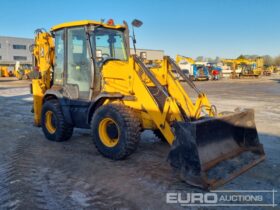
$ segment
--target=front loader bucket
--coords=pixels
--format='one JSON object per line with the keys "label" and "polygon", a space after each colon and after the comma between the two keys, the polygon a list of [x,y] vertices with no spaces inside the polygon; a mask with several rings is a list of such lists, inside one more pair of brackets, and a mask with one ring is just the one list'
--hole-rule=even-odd
{"label": "front loader bucket", "polygon": [[191,122],[177,122],[174,124],[175,134],[175,139],[168,157],[169,162],[174,168],[179,169],[181,177],[183,180],[192,185],[207,189],[213,189],[224,184],[260,162],[264,160],[265,156],[262,144],[260,144],[254,120],[254,111],[248,109],[236,112],[219,117],[207,118]]}

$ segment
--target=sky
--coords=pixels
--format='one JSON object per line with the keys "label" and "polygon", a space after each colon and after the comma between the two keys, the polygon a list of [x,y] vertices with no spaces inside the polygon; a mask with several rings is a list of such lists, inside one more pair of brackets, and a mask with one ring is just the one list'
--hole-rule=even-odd
{"label": "sky", "polygon": [[233,58],[243,54],[251,54],[276,56],[280,54],[280,0],[160,0],[98,0],[49,0],[45,1],[35,0],[1,0],[0,5],[0,36],[8,36],[34,38],[34,31],[38,28],[44,28],[48,30],[54,25],[65,22],[85,19],[98,20],[104,19],[107,20],[111,18],[115,20],[115,23],[122,23],[123,19],[129,23],[136,18],[143,21],[142,27],[135,30],[137,39],[137,48],[164,50],[166,55],[174,56],[178,54],[195,58],[199,56],[212,57]]}

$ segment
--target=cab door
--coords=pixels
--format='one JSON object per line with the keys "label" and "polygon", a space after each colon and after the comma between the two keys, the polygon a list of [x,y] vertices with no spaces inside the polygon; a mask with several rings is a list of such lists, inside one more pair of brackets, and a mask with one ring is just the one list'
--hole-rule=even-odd
{"label": "cab door", "polygon": [[64,78],[63,79],[64,72],[64,68],[65,64],[64,60],[65,56],[65,30],[63,29],[59,30],[54,32],[55,42],[55,59],[53,77],[53,83],[55,86],[59,86],[62,87]]}
{"label": "cab door", "polygon": [[87,100],[90,98],[90,89],[92,77],[91,72],[91,63],[89,49],[87,45],[86,33],[84,27],[74,27],[67,29],[67,51],[66,55],[67,59],[66,68],[66,85],[76,87],[71,89],[76,89],[77,93],[77,98]]}
{"label": "cab door", "polygon": [[92,73],[90,55],[88,44],[86,37],[85,27],[72,27],[67,29],[66,30],[66,37],[67,42],[66,47],[65,71],[64,82],[65,80],[64,89],[64,95],[70,100],[67,100],[69,104],[67,105],[70,109],[70,115],[73,123],[75,127],[82,128],[89,128],[89,125],[87,123],[87,115],[89,106],[91,102],[90,97],[91,89]]}

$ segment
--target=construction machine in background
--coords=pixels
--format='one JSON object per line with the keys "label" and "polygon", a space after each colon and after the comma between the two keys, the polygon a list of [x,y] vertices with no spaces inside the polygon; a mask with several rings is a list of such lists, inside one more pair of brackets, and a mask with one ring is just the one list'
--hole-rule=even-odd
{"label": "construction machine in background", "polygon": [[254,66],[253,73],[256,75],[260,75],[258,76],[263,75],[264,75],[264,61],[263,57],[257,57],[256,59],[252,59],[253,63],[255,64]]}
{"label": "construction machine in background", "polygon": [[261,74],[262,76],[263,68],[263,58],[259,57],[255,59],[248,59],[242,56],[241,56],[236,59],[222,59],[221,62],[231,67],[231,78],[235,79],[236,78],[258,78]]}
{"label": "construction machine in background", "polygon": [[177,64],[182,70],[190,79],[195,80],[203,81],[204,80],[209,80],[210,77],[209,72],[206,66],[206,65],[196,63],[192,58],[183,56],[181,55],[176,55],[176,57],[175,59]]}
{"label": "construction machine in background", "polygon": [[8,67],[4,66],[0,66],[0,71],[1,77],[9,77],[9,74]]}
{"label": "construction machine in background", "polygon": [[33,74],[34,74],[31,67],[28,65],[22,65],[18,60],[15,65],[14,74],[15,77],[20,80],[26,80],[31,79],[33,78]]}
{"label": "construction machine in background", "polygon": [[276,72],[277,71],[277,67],[274,65],[267,66],[269,65],[265,66],[264,67],[263,74],[261,75],[267,76],[271,76],[271,74]]}
{"label": "construction machine in background", "polygon": [[[39,79],[32,79],[32,89],[34,104],[34,124],[41,127],[47,139],[54,141],[65,141],[71,138],[74,127],[91,129],[93,141],[98,151],[108,158],[115,160],[123,159],[132,154],[137,148],[140,138],[140,132],[148,129],[159,133],[172,146],[167,158],[170,163],[178,172],[183,180],[192,185],[207,189],[214,188],[227,182],[262,161],[265,157],[262,145],[259,140],[255,124],[253,110],[241,109],[228,113],[219,113],[214,105],[210,103],[205,93],[198,89],[194,84],[183,72],[174,60],[166,55],[158,68],[148,68],[137,55],[130,55],[129,48],[130,37],[127,22],[120,25],[115,25],[113,20],[102,22],[86,20],[60,24],[53,27],[50,32],[36,30],[35,43],[33,50],[36,67],[40,74]],[[183,85],[174,75],[174,70],[183,78],[189,89],[198,95],[194,103]]]}
{"label": "construction machine in background", "polygon": [[196,81],[206,81],[210,79],[210,76],[208,68],[206,65],[207,64],[197,64],[197,63],[193,65],[193,76],[192,74],[191,79],[195,80]]}
{"label": "construction machine in background", "polygon": [[259,57],[255,59],[248,59],[240,57],[237,60],[236,58],[237,66],[238,64],[241,68],[240,78],[249,78],[249,77],[253,78],[257,78],[262,75],[263,67],[263,58]]}
{"label": "construction machine in background", "polygon": [[186,64],[191,64],[189,65],[195,64],[195,60],[189,57],[184,56],[180,55],[177,54],[175,60],[178,65],[179,63]]}
{"label": "construction machine in background", "polygon": [[[231,69],[223,69],[222,72],[224,77],[229,77],[233,79],[239,78],[239,76],[241,72],[241,70],[239,69],[237,69],[236,62],[235,63],[234,59],[222,59],[221,62],[223,65],[228,67]],[[226,76],[227,75],[229,76]]]}
{"label": "construction machine in background", "polygon": [[[25,65],[20,65],[20,62],[16,62],[15,66],[0,66],[0,77],[15,77],[20,80],[24,79],[25,80],[35,78],[37,78],[33,75],[38,75],[38,72],[33,72],[30,67],[31,66]],[[12,70],[10,69],[13,68]]]}
{"label": "construction machine in background", "polygon": [[13,77],[14,76],[12,72],[13,71],[9,71],[9,67],[7,66],[0,66],[0,77]]}

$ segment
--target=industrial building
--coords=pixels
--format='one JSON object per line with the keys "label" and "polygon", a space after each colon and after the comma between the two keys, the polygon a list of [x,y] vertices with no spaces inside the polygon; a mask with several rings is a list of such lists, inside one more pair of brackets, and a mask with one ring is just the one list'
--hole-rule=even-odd
{"label": "industrial building", "polygon": [[[145,53],[147,57],[145,58],[148,60],[159,60],[163,59],[164,53],[164,51],[163,50],[159,50],[143,49],[138,49],[137,48],[136,53],[139,57],[141,54],[141,53]],[[134,54],[134,49],[130,49],[130,53],[133,54]]]}
{"label": "industrial building", "polygon": [[0,65],[13,66],[14,66],[17,61],[18,61],[22,64],[32,65],[32,56],[30,52],[29,48],[33,43],[33,39],[24,38],[12,37],[0,36]]}

